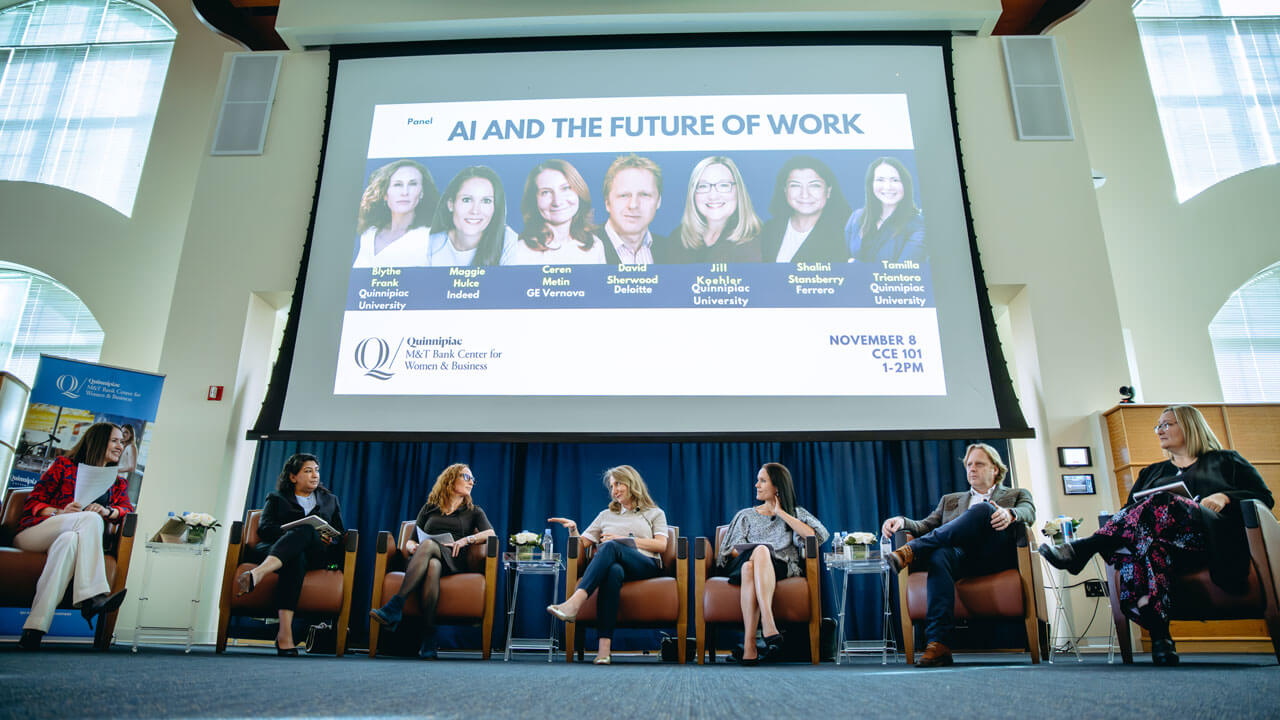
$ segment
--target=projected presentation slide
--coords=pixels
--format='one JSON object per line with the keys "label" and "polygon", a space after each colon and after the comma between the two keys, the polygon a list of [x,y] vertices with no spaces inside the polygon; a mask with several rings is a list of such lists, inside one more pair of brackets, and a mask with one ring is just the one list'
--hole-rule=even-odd
{"label": "projected presentation slide", "polygon": [[[929,242],[906,93],[629,97],[381,104],[374,107],[361,192],[348,198],[358,219],[350,231],[351,268],[332,388],[337,395],[668,396],[945,396],[945,368],[930,270]],[[602,356],[618,362],[585,362]]]}
{"label": "projected presentation slide", "polygon": [[329,122],[315,211],[279,423],[282,431],[557,439],[591,435],[660,437],[772,437],[779,433],[885,433],[980,430],[999,427],[961,182],[942,36],[918,43],[788,46],[576,48],[561,44],[515,52],[488,45],[476,51],[372,56],[336,51]]}

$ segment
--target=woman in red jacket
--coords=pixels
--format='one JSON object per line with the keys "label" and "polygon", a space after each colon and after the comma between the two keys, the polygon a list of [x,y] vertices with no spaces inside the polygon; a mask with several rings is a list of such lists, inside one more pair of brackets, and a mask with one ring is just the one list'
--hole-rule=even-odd
{"label": "woman in red jacket", "polygon": [[124,447],[122,430],[114,424],[103,422],[91,426],[66,456],[57,458],[35,486],[25,503],[14,545],[27,552],[46,552],[47,556],[30,613],[24,625],[19,648],[36,651],[49,627],[56,607],[71,582],[73,600],[90,626],[95,616],[116,610],[124,599],[125,589],[112,594],[106,576],[102,542],[105,522],[119,519],[134,509],[128,497],[126,482],[118,477],[106,492],[85,506],[75,501],[77,475],[81,465],[99,467],[116,466]]}

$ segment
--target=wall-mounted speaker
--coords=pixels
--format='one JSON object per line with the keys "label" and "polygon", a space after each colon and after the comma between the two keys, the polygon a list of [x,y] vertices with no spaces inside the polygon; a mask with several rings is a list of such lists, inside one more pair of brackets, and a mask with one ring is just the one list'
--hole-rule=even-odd
{"label": "wall-mounted speaker", "polygon": [[1074,140],[1074,136],[1055,38],[1051,36],[1003,36],[1001,40],[1019,140]]}
{"label": "wall-mounted speaker", "polygon": [[233,55],[211,151],[211,155],[262,155],[282,58],[281,54],[241,53]]}

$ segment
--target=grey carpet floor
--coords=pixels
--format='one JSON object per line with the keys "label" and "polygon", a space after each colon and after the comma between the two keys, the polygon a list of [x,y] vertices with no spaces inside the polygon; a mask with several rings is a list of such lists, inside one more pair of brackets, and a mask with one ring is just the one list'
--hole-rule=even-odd
{"label": "grey carpet floor", "polygon": [[526,654],[508,663],[458,656],[433,662],[363,656],[279,658],[264,651],[240,649],[217,655],[205,647],[188,655],[166,648],[144,648],[135,654],[119,647],[106,655],[80,648],[52,647],[35,654],[0,648],[0,718],[224,718],[231,717],[490,718],[590,720],[682,718],[850,720],[873,718],[1017,718],[1028,720],[1102,718],[1280,718],[1280,667],[1271,655],[1186,655],[1180,668],[1153,668],[1145,655],[1133,666],[1107,665],[1103,655],[1031,666],[1023,655],[963,655],[952,668],[921,670],[861,658],[843,666],[780,665],[749,668],[728,664],[675,666],[644,658],[620,659],[611,667],[546,662]]}

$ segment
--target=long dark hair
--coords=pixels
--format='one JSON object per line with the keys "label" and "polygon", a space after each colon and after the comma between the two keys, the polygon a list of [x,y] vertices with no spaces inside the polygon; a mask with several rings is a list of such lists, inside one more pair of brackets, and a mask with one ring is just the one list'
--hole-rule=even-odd
{"label": "long dark hair", "polygon": [[314,462],[319,466],[317,457],[311,454],[305,453],[296,453],[287,460],[278,478],[276,489],[281,494],[288,494],[293,492],[294,484],[291,480],[292,476],[300,472],[304,465],[308,462]]}
{"label": "long dark hair", "polygon": [[445,189],[437,205],[431,224],[432,233],[454,230],[453,212],[449,207],[450,202],[456,203],[456,198],[463,183],[471,178],[481,178],[490,182],[494,193],[494,212],[489,224],[483,232],[471,266],[497,265],[501,256],[506,225],[506,202],[505,193],[500,179],[496,172],[487,166],[470,166],[457,173]]}
{"label": "long dark hair", "polygon": [[770,202],[769,211],[772,217],[790,217],[794,211],[787,201],[787,185],[791,172],[802,169],[810,169],[817,173],[829,187],[830,194],[822,212],[823,216],[839,217],[842,223],[849,218],[851,209],[840,188],[837,177],[827,164],[818,158],[806,155],[797,155],[788,160],[781,168],[776,176],[774,192]]}
{"label": "long dark hair", "polygon": [[787,513],[794,516],[796,512],[796,496],[791,475],[788,469],[783,464],[771,462],[763,465],[763,468],[766,472],[777,493],[779,506]]}
{"label": "long dark hair", "polygon": [[913,180],[905,165],[897,158],[887,156],[878,158],[868,166],[865,181],[865,203],[860,225],[860,234],[864,239],[876,232],[883,206],[882,202],[875,196],[873,188],[876,169],[881,165],[888,165],[896,170],[903,186],[903,198],[895,208],[891,216],[886,220],[882,229],[894,235],[921,212],[915,203]]}
{"label": "long dark hair", "polygon": [[112,432],[120,429],[118,425],[108,422],[98,422],[89,427],[69,452],[68,457],[72,462],[95,466],[113,466],[118,463],[107,461],[106,457]]}

